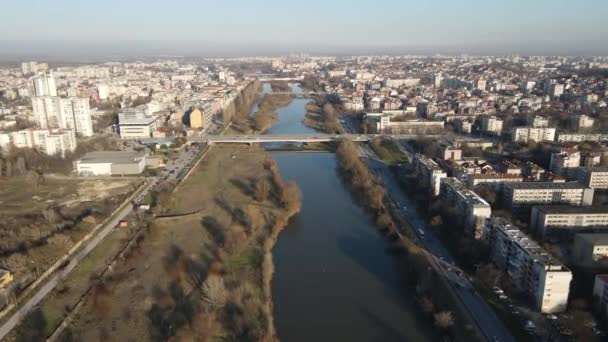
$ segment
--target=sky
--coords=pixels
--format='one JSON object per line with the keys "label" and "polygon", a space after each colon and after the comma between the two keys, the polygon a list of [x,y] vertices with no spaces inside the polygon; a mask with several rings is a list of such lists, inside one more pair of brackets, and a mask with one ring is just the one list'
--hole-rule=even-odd
{"label": "sky", "polygon": [[169,0],[102,0],[0,0],[2,10],[0,14],[0,55],[37,54],[163,54],[215,56],[229,55],[280,54],[292,51],[326,54],[403,53],[540,54],[592,55],[608,54],[608,0],[602,0],[354,0]]}

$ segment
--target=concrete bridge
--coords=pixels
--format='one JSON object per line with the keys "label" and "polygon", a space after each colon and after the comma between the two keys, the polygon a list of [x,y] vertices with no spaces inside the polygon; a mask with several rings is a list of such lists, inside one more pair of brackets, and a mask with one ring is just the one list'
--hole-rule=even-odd
{"label": "concrete bridge", "polygon": [[[325,142],[338,141],[342,139],[349,139],[356,142],[367,142],[376,137],[382,137],[394,139],[411,140],[418,138],[420,135],[406,134],[397,134],[393,135],[387,134],[320,134],[300,134],[290,135],[286,134],[276,135],[269,134],[259,135],[203,135],[196,137],[192,137],[188,138],[189,142],[193,142],[213,144],[220,143],[238,143],[251,145],[255,143],[271,143],[275,142],[292,143],[306,143]],[[432,138],[440,137],[440,135],[425,135],[425,137]]]}

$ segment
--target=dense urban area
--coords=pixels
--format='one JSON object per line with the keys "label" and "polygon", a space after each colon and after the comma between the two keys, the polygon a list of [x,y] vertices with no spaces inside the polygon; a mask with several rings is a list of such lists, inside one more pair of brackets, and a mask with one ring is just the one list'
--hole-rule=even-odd
{"label": "dense urban area", "polygon": [[[296,52],[282,57],[145,59],[91,64],[28,62],[0,65],[0,339],[10,341],[170,340],[175,341],[261,341],[292,340],[297,319],[306,331],[307,317],[288,307],[300,305],[288,298],[302,296],[321,313],[334,299],[312,292],[316,282],[331,282],[322,274],[345,272],[313,255],[323,253],[325,224],[329,227],[334,206],[357,220],[338,223],[346,231],[359,220],[371,226],[381,257],[396,264],[391,269],[365,259],[366,241],[339,245],[383,284],[392,281],[411,331],[375,336],[378,340],[513,341],[601,341],[608,329],[608,57],[488,56],[377,56],[321,57]],[[310,198],[311,177],[298,179],[306,166],[292,158],[309,158],[310,162],[330,169],[353,199],[352,208],[328,201],[340,190],[328,191],[324,217],[315,231],[318,247],[305,251],[310,258],[283,258],[298,224],[304,224],[315,204]],[[320,340],[325,328],[312,319],[308,340]],[[284,290],[289,268],[303,273],[289,282],[310,281]],[[332,335],[334,340],[359,340],[353,323],[353,335]],[[366,297],[365,288],[357,288],[356,297]],[[329,153],[336,162],[320,160]]]}

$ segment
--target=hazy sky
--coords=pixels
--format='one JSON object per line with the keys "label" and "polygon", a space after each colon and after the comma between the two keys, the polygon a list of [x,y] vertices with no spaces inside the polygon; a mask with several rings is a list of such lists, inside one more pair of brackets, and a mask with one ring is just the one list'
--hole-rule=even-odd
{"label": "hazy sky", "polygon": [[608,0],[343,0],[307,0],[299,1],[281,0],[105,0],[101,1],[79,0],[4,0],[0,17],[0,53],[39,52],[70,49],[105,50],[118,53],[130,50],[186,54],[190,53],[221,54],[279,53],[294,50],[321,53],[380,51],[410,52],[537,53],[606,54],[608,49]]}

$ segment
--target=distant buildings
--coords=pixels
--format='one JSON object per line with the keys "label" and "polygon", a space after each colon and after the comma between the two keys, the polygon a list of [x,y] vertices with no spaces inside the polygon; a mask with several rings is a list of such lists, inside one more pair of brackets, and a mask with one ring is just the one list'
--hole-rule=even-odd
{"label": "distant buildings", "polygon": [[86,154],[81,158],[75,162],[76,170],[79,175],[86,176],[100,176],[123,175],[141,174],[144,170],[146,163],[146,158],[143,152],[104,151],[92,152]]}
{"label": "distant buildings", "polygon": [[46,73],[42,73],[32,79],[34,88],[34,96],[57,96],[57,91],[55,81],[52,72],[47,75]]}
{"label": "distant buildings", "polygon": [[490,249],[492,259],[499,268],[503,269],[516,286],[533,299],[535,309],[543,313],[556,313],[566,310],[572,276],[570,270],[554,258],[535,242],[515,227],[506,219],[497,217],[486,221],[484,239]]}
{"label": "distant buildings", "polygon": [[392,115],[388,114],[376,114],[368,113],[366,116],[366,121],[371,129],[371,133],[405,134],[439,134],[443,131],[444,125],[444,121],[427,121],[418,119],[404,120],[394,120]]}
{"label": "distant buildings", "polygon": [[608,134],[588,134],[579,133],[575,134],[559,134],[557,138],[557,142],[603,142],[608,141]]}

